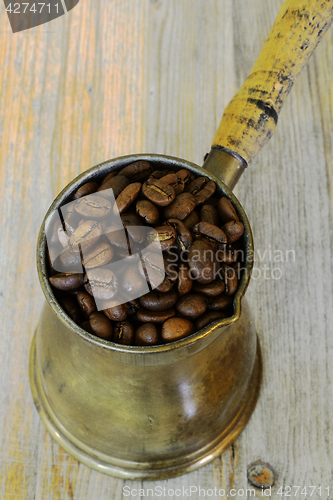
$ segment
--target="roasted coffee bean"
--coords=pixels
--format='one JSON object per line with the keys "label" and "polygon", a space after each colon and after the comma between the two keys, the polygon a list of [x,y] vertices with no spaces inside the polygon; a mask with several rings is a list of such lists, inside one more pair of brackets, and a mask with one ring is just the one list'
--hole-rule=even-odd
{"label": "roasted coffee bean", "polygon": [[216,188],[216,185],[214,181],[209,181],[201,190],[194,195],[196,202],[197,206],[207,202],[215,192]]}
{"label": "roasted coffee bean", "polygon": [[110,262],[113,256],[114,251],[110,244],[105,241],[102,241],[97,243],[94,247],[83,253],[82,263],[86,269],[91,269],[103,266]]}
{"label": "roasted coffee bean", "polygon": [[199,221],[199,217],[196,211],[192,211],[188,216],[184,218],[182,222],[183,222],[186,227],[191,230],[195,224],[197,224]]}
{"label": "roasted coffee bean", "polygon": [[114,198],[117,199],[117,198],[122,191],[129,184],[129,180],[125,177],[121,175],[117,175],[104,182],[103,182],[97,191],[101,197],[105,196],[105,192],[103,195],[104,190],[112,189],[113,191]]}
{"label": "roasted coffee bean", "polygon": [[169,174],[161,178],[161,182],[162,181],[172,186],[175,191],[176,195],[177,195],[181,194],[184,190],[185,186],[185,181],[180,178],[176,172]]}
{"label": "roasted coffee bean", "polygon": [[76,296],[76,298],[79,306],[81,310],[87,318],[94,312],[96,311],[96,305],[94,299],[89,293],[79,290]]}
{"label": "roasted coffee bean", "polygon": [[106,217],[110,214],[112,210],[112,206],[111,202],[107,199],[100,196],[96,194],[91,194],[91,195],[81,198],[75,203],[75,211],[83,217],[91,219],[100,219]]}
{"label": "roasted coffee bean", "polygon": [[163,280],[165,275],[164,266],[164,261],[159,252],[152,252],[148,251],[143,253],[141,257],[141,261],[142,267],[140,270],[141,275],[145,278],[149,276],[148,282],[150,280],[154,281],[151,285],[153,289],[155,286],[154,282],[156,282],[162,278]]}
{"label": "roasted coffee bean", "polygon": [[132,246],[133,253],[129,252],[125,250],[117,249],[114,256],[113,261],[118,263],[114,269],[117,276],[119,276],[121,282],[123,274],[129,266],[131,264],[136,264],[138,267],[138,255],[136,250],[135,248],[134,250]]}
{"label": "roasted coffee bean", "polygon": [[93,220],[87,220],[80,225],[74,232],[71,236],[68,244],[69,248],[72,252],[77,254],[82,253],[86,251],[95,244],[100,237],[102,233],[102,229],[99,223]]}
{"label": "roasted coffee bean", "polygon": [[214,245],[210,242],[205,240],[195,240],[189,250],[188,258],[188,262],[191,274],[192,279],[196,279],[200,283],[209,283],[213,281],[217,272],[216,256],[215,255],[216,249]]}
{"label": "roasted coffee bean", "polygon": [[227,238],[228,243],[232,243],[238,240],[242,235],[244,231],[244,225],[239,221],[231,221],[227,223],[222,227],[222,228]]}
{"label": "roasted coffee bean", "polygon": [[117,198],[116,202],[113,208],[113,212],[115,215],[118,211],[121,214],[126,211],[135,200],[139,194],[141,189],[142,184],[138,182],[130,184],[123,189]]}
{"label": "roasted coffee bean", "polygon": [[136,214],[128,213],[123,213],[121,216],[121,220],[123,225],[127,230],[129,236],[134,242],[138,243],[142,243],[145,238],[145,231],[142,227],[142,220]]}
{"label": "roasted coffee bean", "polygon": [[183,263],[179,265],[178,282],[178,294],[180,297],[190,292],[193,284],[193,282],[190,276],[190,272],[188,267],[187,265]]}
{"label": "roasted coffee bean", "polygon": [[79,323],[81,320],[81,312],[75,297],[67,294],[62,294],[64,295],[57,295],[57,299],[59,302],[61,306],[67,314],[75,323]]}
{"label": "roasted coffee bean", "polygon": [[175,191],[176,196],[177,196],[182,193],[183,193],[185,186],[185,182],[183,181],[178,181],[178,183],[176,184],[172,184],[172,186]]}
{"label": "roasted coffee bean", "polygon": [[197,319],[195,324],[196,330],[199,330],[206,327],[207,326],[218,319],[222,319],[226,317],[227,316],[223,313],[219,311],[209,311],[211,312],[207,312]]}
{"label": "roasted coffee bean", "polygon": [[176,308],[179,313],[185,316],[193,318],[197,318],[203,314],[207,310],[208,300],[204,295],[190,293],[180,298],[176,305]]}
{"label": "roasted coffee bean", "polygon": [[125,259],[127,259],[130,255],[130,250],[127,250],[119,248],[116,250],[113,258],[114,262],[120,262]]}
{"label": "roasted coffee bean", "polygon": [[176,196],[177,196],[183,192],[185,187],[185,182],[180,180],[175,184],[171,184],[173,188],[175,191]]}
{"label": "roasted coffee bean", "polygon": [[219,216],[217,211],[216,208],[209,204],[205,204],[201,206],[200,214],[200,218],[201,222],[206,222],[216,226],[220,225],[219,224]]}
{"label": "roasted coffee bean", "polygon": [[174,189],[169,185],[157,179],[151,178],[142,185],[142,191],[145,197],[155,204],[159,206],[166,206],[172,203],[176,195]]}
{"label": "roasted coffee bean", "polygon": [[245,254],[244,245],[242,241],[242,238],[240,238],[240,239],[233,243],[229,245],[230,247],[236,255],[237,256],[236,260],[239,261],[243,262],[245,259]]}
{"label": "roasted coffee bean", "polygon": [[113,247],[118,250],[120,249],[122,250],[126,250],[128,255],[129,254],[130,246],[130,241],[129,243],[128,237],[125,230],[123,229],[118,229],[118,228],[114,226],[110,226],[105,229],[105,235],[109,241],[112,246]]}
{"label": "roasted coffee bean", "polygon": [[177,232],[173,227],[166,225],[156,227],[147,233],[147,243],[151,243],[154,241],[160,243],[161,250],[164,251],[168,250],[174,243],[177,237]]}
{"label": "roasted coffee bean", "polygon": [[91,294],[95,299],[104,300],[108,300],[113,298],[116,294],[118,290],[118,281],[115,275],[111,270],[103,268],[96,268],[88,271],[84,278],[84,285],[87,292]]}
{"label": "roasted coffee bean", "polygon": [[113,327],[111,321],[101,312],[93,312],[89,317],[90,326],[94,334],[100,338],[106,340],[112,340]]}
{"label": "roasted coffee bean", "polygon": [[140,160],[129,165],[120,170],[119,175],[125,176],[127,178],[132,182],[143,182],[152,174],[153,170],[153,166],[147,161]]}
{"label": "roasted coffee bean", "polygon": [[[121,277],[121,286],[123,291],[130,297],[134,295],[139,296],[140,292],[144,292],[146,286],[147,288],[146,280],[142,276],[140,272],[138,264],[131,264],[124,272]],[[141,264],[140,267],[141,269]]]}
{"label": "roasted coffee bean", "polygon": [[126,214],[121,214],[120,219],[121,217],[121,221],[125,227],[136,226],[142,226],[142,220],[136,214],[128,213],[124,213]]}
{"label": "roasted coffee bean", "polygon": [[134,339],[134,328],[132,324],[130,322],[126,321],[121,321],[123,322],[117,322],[115,326],[113,334],[112,341],[123,345],[133,345]]}
{"label": "roasted coffee bean", "polygon": [[204,295],[207,297],[215,297],[221,294],[225,289],[225,285],[223,281],[221,280],[217,280],[207,284],[203,284],[195,282],[193,282],[193,291]]}
{"label": "roasted coffee bean", "polygon": [[201,240],[210,242],[214,247],[215,249],[222,248],[226,245],[226,237],[219,227],[206,222],[199,222],[192,227],[192,231],[194,240]]}
{"label": "roasted coffee bean", "polygon": [[171,291],[167,293],[160,293],[154,291],[140,297],[139,300],[140,305],[145,308],[154,311],[162,311],[170,308],[174,306],[177,301],[178,296],[176,291]]}
{"label": "roasted coffee bean", "polygon": [[154,345],[158,344],[159,339],[156,327],[153,323],[145,323],[138,328],[135,333],[135,344],[138,346],[147,346]]}
{"label": "roasted coffee bean", "polygon": [[168,277],[165,277],[163,281],[157,286],[156,285],[155,289],[157,292],[166,293],[170,291],[172,289],[173,285],[173,284]]}
{"label": "roasted coffee bean", "polygon": [[134,299],[132,299],[126,303],[126,306],[128,306],[128,315],[132,315],[136,314],[137,311],[140,307],[138,300]]}
{"label": "roasted coffee bean", "polygon": [[95,192],[96,192],[99,187],[99,184],[96,182],[88,182],[84,184],[74,193],[73,197],[73,201],[74,200],[81,198],[81,197],[89,195]]}
{"label": "roasted coffee bean", "polygon": [[117,302],[115,301],[106,301],[104,305],[107,306],[103,311],[106,316],[110,319],[114,321],[124,321],[127,319],[128,309],[129,311],[129,306],[127,303],[123,304],[111,305]]}
{"label": "roasted coffee bean", "polygon": [[161,178],[160,179],[161,181],[166,183],[167,184],[171,185],[175,184],[180,180],[176,172],[173,172],[166,175],[165,175]]}
{"label": "roasted coffee bean", "polygon": [[164,257],[164,267],[166,275],[170,280],[170,281],[174,282],[177,280],[178,276],[178,255],[172,251],[174,249],[170,249],[169,251],[164,252],[163,259]]}
{"label": "roasted coffee bean", "polygon": [[194,333],[195,329],[193,324],[190,320],[183,318],[171,318],[164,322],[162,326],[161,336],[163,341],[167,343],[179,340],[188,336]]}
{"label": "roasted coffee bean", "polygon": [[141,308],[136,312],[136,317],[139,321],[143,322],[154,323],[162,323],[168,319],[176,315],[176,311],[172,308],[161,311],[152,311],[147,309]]}
{"label": "roasted coffee bean", "polygon": [[237,261],[238,255],[237,251],[229,245],[219,245],[217,251],[216,255],[219,261],[224,263],[227,264],[231,264]]}
{"label": "roasted coffee bean", "polygon": [[89,320],[87,320],[80,323],[79,324],[79,325],[82,329],[91,334],[95,334],[94,333],[91,327]]}
{"label": "roasted coffee bean", "polygon": [[73,290],[79,288],[83,283],[83,274],[73,273],[59,273],[49,278],[50,284],[55,288],[59,290],[66,291]]}
{"label": "roasted coffee bean", "polygon": [[142,259],[143,267],[139,269],[142,276],[145,280],[147,275],[149,283],[153,289],[157,287],[159,283],[160,283],[164,280],[165,276],[164,262],[162,260],[160,254],[152,252],[147,252],[142,255]]}
{"label": "roasted coffee bean", "polygon": [[172,218],[167,220],[167,224],[175,228],[175,229],[177,233],[177,239],[178,249],[183,252],[188,251],[193,241],[193,239],[192,235],[190,231],[185,225],[183,222],[178,219]]}
{"label": "roasted coffee bean", "polygon": [[226,295],[230,296],[234,294],[236,291],[238,286],[238,282],[237,273],[235,269],[231,267],[230,267],[225,266],[223,271],[224,275],[225,285],[225,291]]}
{"label": "roasted coffee bean", "polygon": [[197,193],[208,183],[209,179],[206,177],[202,177],[199,177],[193,180],[187,185],[185,190],[190,193],[194,195]]}
{"label": "roasted coffee bean", "polygon": [[233,301],[233,297],[225,294],[222,294],[212,299],[211,298],[208,304],[208,309],[210,310],[217,311],[224,310],[229,307],[232,303]]}
{"label": "roasted coffee bean", "polygon": [[231,267],[235,270],[236,274],[238,280],[240,280],[242,272],[245,271],[244,265],[240,262],[237,262],[233,263],[229,266]]}
{"label": "roasted coffee bean", "polygon": [[163,170],[154,170],[151,174],[150,176],[151,178],[160,179],[166,175],[166,172]]}
{"label": "roasted coffee bean", "polygon": [[64,273],[68,272],[69,273],[82,273],[83,270],[82,267],[81,259],[79,254],[74,254],[69,248],[65,248],[55,259],[52,260],[53,266],[56,270]]}
{"label": "roasted coffee bean", "polygon": [[168,206],[164,210],[164,216],[166,219],[175,218],[181,220],[185,219],[191,212],[195,209],[196,203],[194,196],[190,193],[182,193],[176,197],[174,201]]}
{"label": "roasted coffee bean", "polygon": [[233,221],[237,221],[240,219],[239,218],[234,207],[229,199],[225,197],[222,197],[218,202],[218,212],[221,219],[222,225],[227,223],[228,222]]}
{"label": "roasted coffee bean", "polygon": [[182,169],[178,171],[177,170],[177,174],[180,179],[185,183],[185,185],[189,184],[191,181],[195,179],[195,177],[193,173],[186,169]]}
{"label": "roasted coffee bean", "polygon": [[106,219],[100,220],[99,221],[100,224],[102,229],[103,234],[105,234],[105,229],[110,225],[110,221],[107,217]]}
{"label": "roasted coffee bean", "polygon": [[153,203],[148,200],[141,200],[136,203],[136,214],[142,218],[148,225],[153,225],[157,223],[159,218],[159,212],[158,210]]}
{"label": "roasted coffee bean", "polygon": [[113,171],[111,172],[104,177],[101,183],[101,185],[108,181],[114,177],[118,175],[118,171]]}
{"label": "roasted coffee bean", "polygon": [[201,222],[193,226],[192,230],[195,235],[198,235],[206,237],[213,241],[222,245],[227,243],[227,238],[223,230],[218,227],[207,222]]}

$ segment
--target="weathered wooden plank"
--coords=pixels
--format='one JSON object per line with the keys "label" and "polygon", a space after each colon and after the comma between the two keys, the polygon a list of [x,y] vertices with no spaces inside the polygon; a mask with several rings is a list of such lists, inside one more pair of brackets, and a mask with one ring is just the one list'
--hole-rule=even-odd
{"label": "weathered wooden plank", "polygon": [[[251,220],[257,251],[256,274],[252,280],[248,294],[264,357],[263,387],[257,407],[248,425],[233,447],[212,463],[193,473],[172,480],[141,483],[117,480],[92,471],[69,456],[47,435],[32,404],[28,381],[28,356],[31,339],[43,300],[34,266],[35,240],[43,215],[55,195],[75,175],[94,164],[115,156],[136,152],[163,153],[186,158],[199,164],[209,148],[224,107],[247,75],[267,35],[281,4],[278,0],[210,0],[202,1],[146,0],[102,0],[98,2],[81,2],[69,15],[23,33],[12,34],[3,8],[0,19],[0,80],[0,164],[1,276],[0,305],[3,322],[0,353],[0,492],[3,499],[122,499],[124,485],[137,489],[160,486],[173,489],[194,486],[225,489],[249,487],[246,475],[248,465],[259,459],[270,463],[278,473],[277,485],[272,489],[272,498],[280,498],[276,493],[280,485],[303,485],[332,486],[333,439],[332,418],[333,367],[332,306],[333,135],[332,30],[328,32],[288,99],[275,136],[249,168],[236,191]],[[278,266],[282,272],[282,279],[272,279],[270,272]],[[285,262],[274,262],[274,250],[280,250]],[[204,498],[197,493],[191,498]]]}

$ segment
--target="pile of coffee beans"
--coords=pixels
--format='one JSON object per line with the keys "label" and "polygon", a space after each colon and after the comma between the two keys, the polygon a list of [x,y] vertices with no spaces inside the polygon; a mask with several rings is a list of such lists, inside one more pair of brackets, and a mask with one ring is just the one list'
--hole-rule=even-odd
{"label": "pile of coffee beans", "polygon": [[[242,236],[244,228],[229,198],[217,196],[215,183],[205,176],[197,177],[185,168],[177,171],[156,170],[156,166],[146,161],[137,161],[118,171],[112,171],[99,182],[91,181],[82,185],[64,207],[61,218],[56,218],[47,239],[49,280],[57,300],[69,317],[86,331],[100,338],[124,345],[150,346],[172,342],[187,337],[216,320],[232,315],[232,300],[237,288],[244,255]],[[158,244],[160,253],[148,250],[150,244]]]}

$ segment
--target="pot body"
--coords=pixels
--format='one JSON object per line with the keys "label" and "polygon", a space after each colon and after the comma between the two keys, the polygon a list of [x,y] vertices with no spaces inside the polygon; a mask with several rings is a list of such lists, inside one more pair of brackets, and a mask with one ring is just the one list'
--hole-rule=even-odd
{"label": "pot body", "polygon": [[[37,254],[39,277],[47,300],[43,308],[31,350],[30,367],[31,388],[36,406],[46,426],[54,438],[70,453],[85,464],[103,472],[125,478],[139,479],[154,479],[175,476],[204,465],[224,450],[243,429],[254,408],[259,388],[261,368],[258,341],[246,301],[241,299],[248,284],[249,275],[243,276],[234,300],[234,316],[219,320],[189,337],[173,343],[154,347],[139,347],[123,346],[99,339],[82,330],[64,312],[57,303],[47,280],[45,262],[45,228],[48,218],[80,184],[101,174],[105,175],[104,164],[92,169],[69,185],[56,199],[47,215],[39,237]],[[239,217],[246,224],[245,243],[247,250],[252,246],[252,237],[245,214],[238,208]],[[147,159],[147,154],[118,160],[124,166],[138,159]],[[177,168],[189,168],[187,161],[172,159]],[[154,155],[155,161],[161,163],[161,157]],[[190,164],[192,170],[198,170]]]}

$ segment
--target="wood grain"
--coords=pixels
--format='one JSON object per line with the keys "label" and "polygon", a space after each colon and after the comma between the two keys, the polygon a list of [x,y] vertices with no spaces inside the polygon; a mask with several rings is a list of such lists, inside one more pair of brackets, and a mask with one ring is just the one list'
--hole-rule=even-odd
{"label": "wood grain", "polygon": [[[137,489],[160,486],[173,489],[194,486],[204,488],[247,489],[247,466],[258,459],[269,463],[279,474],[270,498],[281,499],[277,492],[280,485],[314,485],[333,488],[333,427],[333,337],[332,332],[333,244],[333,73],[333,33],[330,29],[296,83],[282,111],[275,135],[248,169],[236,190],[252,224],[257,252],[256,271],[247,294],[253,313],[264,358],[264,376],[260,399],[249,424],[233,446],[214,462],[188,475],[166,481],[139,483],[114,479],[91,470],[71,458],[48,436],[33,406],[28,381],[28,360],[30,344],[44,299],[35,272],[35,244],[41,220],[55,195],[79,172],[106,159],[135,152],[166,153],[200,163],[210,146],[225,106],[244,81],[262,47],[282,2],[278,0],[119,0],[82,1],[69,14],[25,32],[13,34],[2,3],[0,7],[0,166],[1,276],[0,303],[2,323],[0,354],[0,497],[6,500],[121,499],[124,485]],[[278,266],[282,272],[282,279],[273,279],[270,272]],[[274,262],[274,250],[280,250],[285,262]],[[197,493],[191,498],[205,498]]]}

